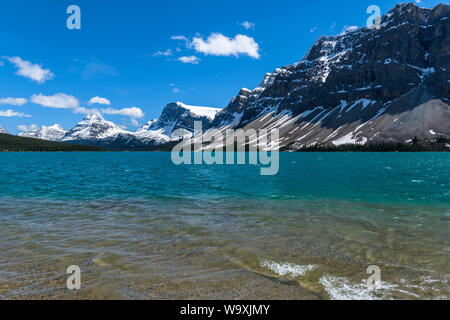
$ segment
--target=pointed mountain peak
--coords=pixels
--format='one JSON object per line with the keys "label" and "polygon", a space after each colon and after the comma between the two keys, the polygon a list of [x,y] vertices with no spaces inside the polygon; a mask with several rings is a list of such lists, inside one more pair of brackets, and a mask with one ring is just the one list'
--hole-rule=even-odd
{"label": "pointed mountain peak", "polygon": [[129,134],[129,132],[125,130],[116,124],[110,121],[105,120],[101,114],[98,113],[94,114],[89,114],[84,117],[83,121],[79,122],[77,125],[67,132],[63,139],[64,141],[77,140],[89,140],[104,139],[109,138],[116,137],[120,134]]}
{"label": "pointed mountain peak", "polygon": [[102,114],[98,113],[93,113],[91,114],[87,114],[84,118],[83,120],[86,121],[94,122],[97,121],[103,121],[105,120]]}

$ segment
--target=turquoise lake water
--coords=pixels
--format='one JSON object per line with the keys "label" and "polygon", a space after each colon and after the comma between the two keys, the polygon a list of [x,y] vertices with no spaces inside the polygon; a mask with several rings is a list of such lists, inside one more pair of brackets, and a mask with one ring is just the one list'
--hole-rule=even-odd
{"label": "turquoise lake water", "polygon": [[[0,299],[31,298],[186,299],[448,299],[450,272],[450,155],[446,153],[281,153],[279,175],[261,176],[259,167],[250,165],[173,165],[169,153],[0,153]],[[82,289],[77,291],[66,290],[66,268],[71,265],[79,265],[82,275]],[[370,264],[381,268],[381,287],[371,291],[365,282],[369,275],[365,272]]]}

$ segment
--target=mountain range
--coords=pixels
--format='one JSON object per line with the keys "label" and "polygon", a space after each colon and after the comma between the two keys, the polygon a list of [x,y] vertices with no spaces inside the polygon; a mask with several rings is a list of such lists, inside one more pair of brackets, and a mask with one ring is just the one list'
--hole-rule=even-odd
{"label": "mountain range", "polygon": [[209,128],[217,113],[222,109],[186,105],[180,102],[168,104],[164,109],[160,117],[147,123],[141,128],[135,132],[131,132],[124,129],[110,121],[105,120],[101,114],[90,114],[68,131],[57,124],[19,133],[20,137],[28,137],[48,140],[88,145],[92,145],[116,149],[133,149],[151,147],[166,143],[179,138],[172,136],[174,132],[186,134],[194,131],[194,121],[201,121],[205,128]]}
{"label": "mountain range", "polygon": [[122,149],[133,149],[160,145],[178,139],[174,134],[176,129],[191,134],[195,121],[201,121],[205,130],[212,129],[226,130],[231,128],[256,129],[280,129],[279,146],[285,149],[296,150],[313,146],[338,146],[346,144],[409,143],[415,139],[432,140],[438,137],[450,138],[450,22],[450,5],[441,4],[432,9],[424,9],[412,4],[399,4],[381,18],[380,27],[371,29],[366,27],[347,30],[338,35],[320,37],[301,61],[292,65],[277,68],[274,72],[266,74],[260,85],[252,91],[243,87],[224,109],[188,106],[180,102],[167,104],[159,118],[151,121],[135,132],[126,131],[117,125],[104,119],[100,114],[89,115],[69,131],[55,125],[21,133],[20,136]]}

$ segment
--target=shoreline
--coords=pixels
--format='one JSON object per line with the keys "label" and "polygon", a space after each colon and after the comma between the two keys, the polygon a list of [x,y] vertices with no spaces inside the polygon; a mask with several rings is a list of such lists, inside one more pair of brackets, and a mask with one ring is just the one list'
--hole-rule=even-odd
{"label": "shoreline", "polygon": [[[0,134],[0,152],[98,152],[171,152],[180,141],[174,141],[155,146],[130,148],[115,148],[104,143],[93,144],[72,143],[51,141],[32,138],[21,137],[8,134]],[[390,143],[354,144],[345,144],[337,146],[329,145],[316,145],[298,149],[292,149],[290,144],[279,149],[280,152],[450,152],[450,139],[443,137],[437,137],[436,139],[430,140],[420,140],[416,138],[410,143],[406,143],[394,142]],[[227,145],[222,147],[222,152],[227,152]],[[249,152],[249,147],[247,143],[245,146],[245,152]],[[236,141],[233,150],[238,150]],[[191,151],[195,152],[194,145],[191,145]]]}

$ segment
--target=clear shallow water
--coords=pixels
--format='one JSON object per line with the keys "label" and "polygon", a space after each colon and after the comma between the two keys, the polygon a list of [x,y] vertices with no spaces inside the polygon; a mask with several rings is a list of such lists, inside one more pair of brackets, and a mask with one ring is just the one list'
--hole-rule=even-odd
{"label": "clear shallow water", "polygon": [[[450,272],[450,156],[446,153],[281,153],[280,172],[275,176],[260,176],[258,166],[176,166],[171,163],[169,153],[0,153],[0,299],[22,298],[219,299],[331,299],[354,298],[377,299],[448,299]],[[79,265],[82,273],[82,290],[74,292],[65,289],[68,265]],[[371,292],[364,283],[369,264],[381,267],[382,288]]]}

